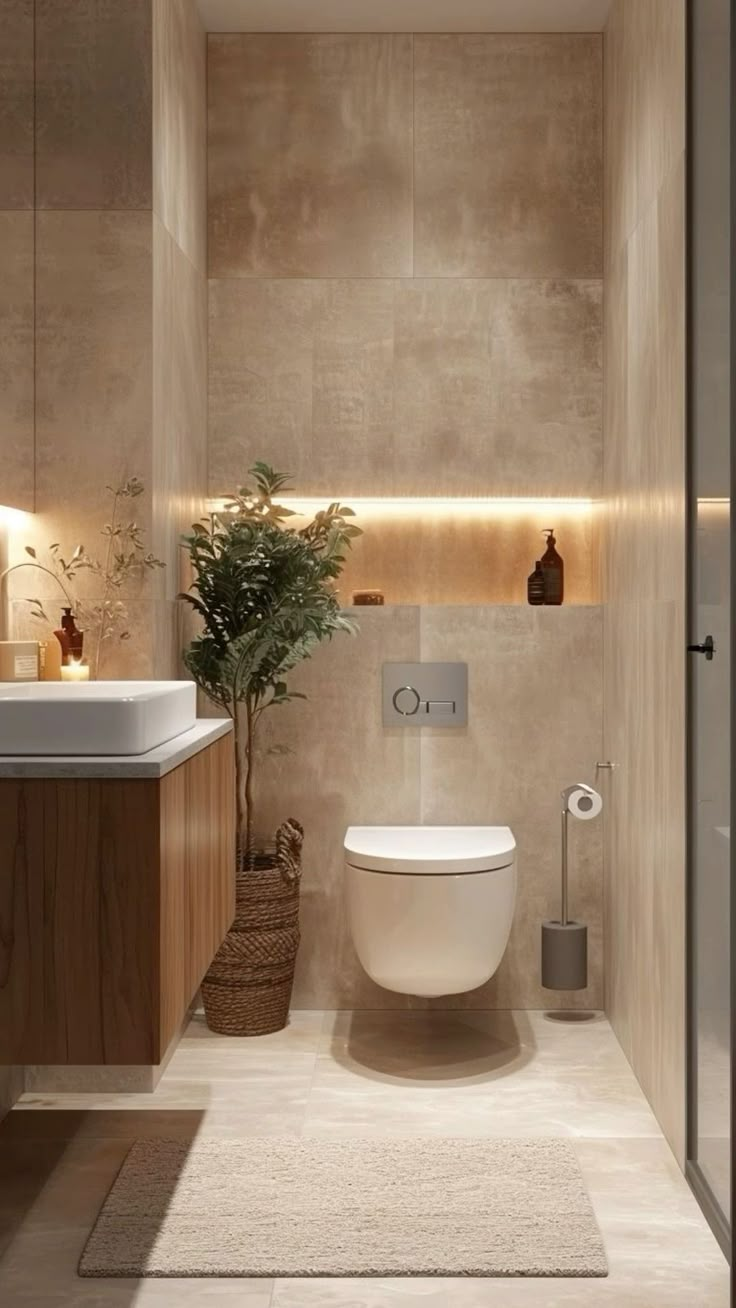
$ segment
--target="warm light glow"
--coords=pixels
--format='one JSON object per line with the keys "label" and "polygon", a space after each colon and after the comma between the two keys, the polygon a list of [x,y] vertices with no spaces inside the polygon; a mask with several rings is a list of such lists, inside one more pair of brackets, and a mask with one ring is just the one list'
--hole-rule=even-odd
{"label": "warm light glow", "polygon": [[6,506],[0,504],[0,527],[11,529],[19,529],[24,526],[27,529],[34,516],[31,513]]}
{"label": "warm light glow", "polygon": [[80,660],[71,659],[69,663],[61,666],[61,678],[62,682],[74,682],[76,683],[89,681],[90,671],[89,666]]}
{"label": "warm light glow", "polygon": [[[357,517],[405,517],[426,516],[491,518],[496,517],[545,517],[553,527],[555,515],[564,517],[589,515],[595,507],[595,500],[584,497],[551,497],[537,498],[515,497],[373,497],[332,495],[332,499],[345,503],[354,510]],[[327,506],[331,497],[286,497],[277,497],[277,502],[301,515],[312,515]],[[208,512],[221,513],[227,501],[224,497],[208,501]]]}

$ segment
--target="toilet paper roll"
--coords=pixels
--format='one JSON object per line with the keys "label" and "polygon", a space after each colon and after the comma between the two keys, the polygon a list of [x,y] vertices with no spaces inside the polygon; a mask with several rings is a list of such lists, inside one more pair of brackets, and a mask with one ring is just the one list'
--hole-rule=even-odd
{"label": "toilet paper roll", "polygon": [[603,804],[601,795],[590,787],[580,784],[573,789],[569,795],[568,802],[568,810],[574,816],[582,820],[589,820],[598,816],[602,810]]}

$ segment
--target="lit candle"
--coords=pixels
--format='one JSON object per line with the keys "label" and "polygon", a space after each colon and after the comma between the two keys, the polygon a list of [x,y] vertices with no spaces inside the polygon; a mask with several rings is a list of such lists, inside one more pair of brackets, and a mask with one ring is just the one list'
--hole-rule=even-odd
{"label": "lit candle", "polygon": [[90,670],[88,665],[78,660],[73,660],[68,664],[61,666],[61,680],[64,682],[84,682],[89,680],[89,674]]}

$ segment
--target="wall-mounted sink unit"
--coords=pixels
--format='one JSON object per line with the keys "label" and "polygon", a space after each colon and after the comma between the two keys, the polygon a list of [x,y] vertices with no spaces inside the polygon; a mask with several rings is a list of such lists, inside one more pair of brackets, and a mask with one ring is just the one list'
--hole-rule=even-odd
{"label": "wall-mounted sink unit", "polygon": [[189,681],[100,681],[79,684],[47,682],[0,685],[0,755],[113,756],[142,754],[193,728],[196,720],[196,686]]}

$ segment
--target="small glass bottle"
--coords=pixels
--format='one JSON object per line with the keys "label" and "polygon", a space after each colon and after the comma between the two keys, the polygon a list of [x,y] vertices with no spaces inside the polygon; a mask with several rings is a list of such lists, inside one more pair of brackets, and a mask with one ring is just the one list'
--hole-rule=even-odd
{"label": "small glass bottle", "polygon": [[541,560],[536,560],[534,571],[529,575],[527,583],[527,591],[528,603],[531,605],[543,605],[545,601],[545,595],[544,574],[541,564]]}

